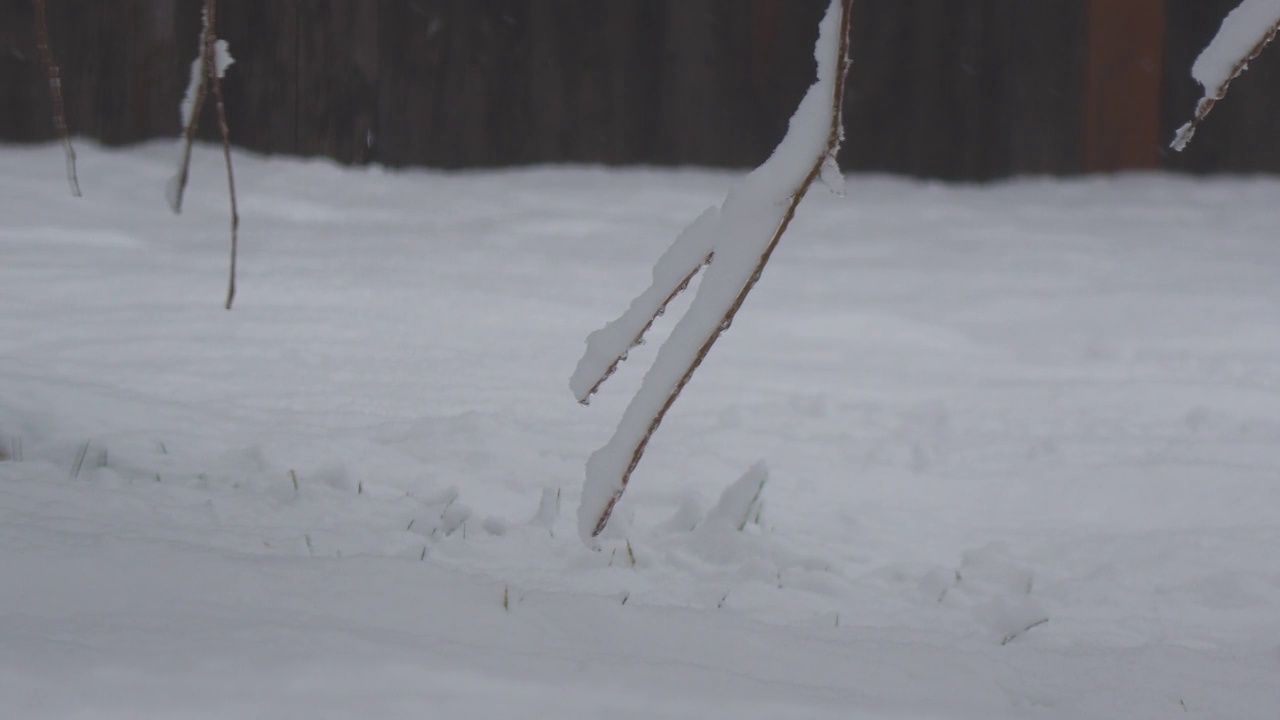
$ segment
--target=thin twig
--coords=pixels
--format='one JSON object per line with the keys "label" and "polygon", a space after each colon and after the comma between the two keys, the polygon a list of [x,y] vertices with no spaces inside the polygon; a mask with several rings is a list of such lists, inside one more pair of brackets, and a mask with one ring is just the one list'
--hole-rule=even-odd
{"label": "thin twig", "polygon": [[798,187],[793,192],[786,210],[752,273],[715,329],[703,342],[694,359],[652,420],[646,431],[633,449],[630,462],[622,476],[617,490],[608,501],[593,530],[592,536],[597,537],[604,529],[631,476],[638,465],[650,440],[669,410],[724,331],[728,329],[745,300],[760,278],[766,265],[794,216],[797,208],[815,179],[820,175],[823,167],[837,152],[843,135],[842,114],[845,81],[848,69],[850,20],[853,0],[841,0],[840,37],[838,47],[838,64],[832,99],[830,124],[825,152],[818,156]]}
{"label": "thin twig", "polygon": [[197,60],[198,67],[192,71],[191,80],[195,85],[186,89],[191,102],[189,115],[184,118],[182,157],[178,173],[171,188],[169,200],[174,213],[181,213],[184,192],[188,181],[191,153],[198,122],[207,93],[206,80],[210,74],[210,69],[214,63],[214,47],[215,37],[212,11],[216,9],[214,0],[205,0],[200,47],[200,54]]}
{"label": "thin twig", "polygon": [[1200,125],[1220,100],[1225,97],[1232,82],[1244,73],[1251,61],[1260,55],[1280,31],[1280,21],[1276,21],[1247,53],[1236,61],[1229,76],[1216,88],[1212,90],[1206,89],[1206,94],[1198,103],[1194,117],[1178,130],[1170,146],[1176,151],[1181,152],[1193,138]]}
{"label": "thin twig", "polygon": [[66,123],[64,106],[61,89],[60,71],[49,45],[45,6],[45,0],[34,0],[34,26],[36,43],[44,64],[49,85],[52,108],[52,123],[63,146],[66,159],[66,173],[72,195],[76,197],[82,196],[78,181],[76,166],[76,155],[72,145]]}
{"label": "thin twig", "polygon": [[[231,217],[230,228],[230,262],[228,288],[225,306],[227,310],[231,309],[235,294],[236,264],[238,240],[238,216],[229,131],[226,115],[220,75],[216,62],[208,62],[209,78],[213,88],[227,174]],[[214,26],[214,14],[216,10],[216,0],[206,0],[208,10],[210,27]],[[212,53],[213,33],[208,33],[210,48],[207,52]]]}

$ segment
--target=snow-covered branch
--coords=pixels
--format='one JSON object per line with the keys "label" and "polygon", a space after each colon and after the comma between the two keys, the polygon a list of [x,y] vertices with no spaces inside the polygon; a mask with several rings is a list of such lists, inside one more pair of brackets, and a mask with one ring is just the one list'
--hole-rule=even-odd
{"label": "snow-covered branch", "polygon": [[633,301],[625,315],[589,337],[587,351],[570,381],[578,401],[585,402],[672,299],[704,264],[707,269],[693,302],[662,347],[610,440],[588,459],[582,500],[578,515],[580,536],[589,544],[603,530],[655,430],[718,338],[729,326],[761,274],[811,184],[822,175],[838,183],[834,159],[842,139],[843,86],[848,62],[848,32],[852,0],[832,0],[820,26],[816,46],[817,76],[792,118],[786,135],[769,159],[732,189],[720,207],[707,210],[681,234],[655,266],[652,285]]}
{"label": "snow-covered branch", "polygon": [[679,235],[674,243],[659,259],[653,269],[651,286],[634,299],[624,314],[588,336],[586,350],[570,380],[571,389],[579,402],[586,405],[590,398],[626,358],[628,351],[642,343],[645,334],[674,298],[686,289],[697,273],[713,260],[720,208],[713,207],[708,209]]}
{"label": "snow-covered branch", "polygon": [[1231,82],[1242,74],[1248,67],[1248,63],[1258,56],[1280,31],[1280,0],[1244,0],[1241,4],[1225,18],[1217,34],[1196,60],[1192,69],[1193,78],[1205,89],[1205,94],[1198,104],[1192,120],[1179,128],[1170,146],[1180,152],[1190,142],[1199,126],[1218,102],[1226,96]]}

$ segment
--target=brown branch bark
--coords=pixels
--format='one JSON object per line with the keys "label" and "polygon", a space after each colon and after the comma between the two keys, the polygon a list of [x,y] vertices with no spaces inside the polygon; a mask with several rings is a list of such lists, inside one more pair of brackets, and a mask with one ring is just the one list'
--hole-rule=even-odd
{"label": "brown branch bark", "polygon": [[842,110],[849,55],[849,33],[853,0],[841,0],[841,12],[837,75],[832,96],[831,119],[825,151],[814,159],[813,164],[798,187],[794,190],[785,212],[747,282],[742,288],[714,331],[703,342],[694,359],[664,403],[633,450],[630,462],[620,481],[619,490],[609,499],[595,526],[591,536],[596,537],[604,530],[618,501],[621,497],[649,442],[668,412],[718,339],[731,325],[746,298],[759,280],[765,267],[793,218],[800,203],[815,180],[820,176],[823,167],[837,152],[843,136]]}
{"label": "brown branch bark", "polygon": [[82,197],[76,167],[76,157],[66,124],[64,104],[61,89],[60,71],[50,47],[47,28],[45,0],[34,0],[34,30],[37,47],[41,55],[48,79],[52,109],[52,124],[63,146],[66,159],[66,173],[72,196]]}
{"label": "brown branch bark", "polygon": [[615,373],[622,361],[626,359],[627,353],[642,344],[644,337],[659,317],[664,314],[669,304],[680,294],[687,289],[696,275],[714,260],[714,252],[708,254],[702,262],[691,270],[667,296],[633,339],[627,349],[613,358],[609,365],[585,394],[578,402],[583,405],[589,405],[591,397],[598,392],[601,386]]}

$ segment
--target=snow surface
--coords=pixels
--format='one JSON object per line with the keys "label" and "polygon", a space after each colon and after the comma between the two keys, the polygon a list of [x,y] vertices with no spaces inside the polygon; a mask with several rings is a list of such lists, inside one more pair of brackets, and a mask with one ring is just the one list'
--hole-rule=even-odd
{"label": "snow surface", "polygon": [[678,238],[653,267],[653,284],[634,300],[622,317],[588,336],[588,348],[569,380],[577,400],[584,402],[613,359],[625,355],[679,283],[712,257],[693,300],[664,343],[609,440],[588,459],[578,516],[580,537],[591,547],[611,504],[624,492],[626,476],[656,422],[705,345],[721,328],[743,289],[747,286],[778,231],[793,197],[804,191],[804,183],[816,162],[835,164],[831,147],[832,103],[841,62],[842,2],[833,0],[820,23],[815,49],[816,78],[791,118],[787,133],[768,159],[731,189],[721,205],[704,211]]}
{"label": "snow surface", "polygon": [[[814,192],[744,311],[655,438],[600,553],[583,548],[572,516],[586,453],[604,441],[636,377],[626,374],[586,412],[562,390],[584,333],[649,274],[651,261],[689,218],[724,195],[734,173],[573,168],[461,173],[392,172],[238,154],[246,234],[237,310],[224,312],[225,234],[218,147],[197,146],[187,213],[174,217],[154,195],[172,171],[169,142],[127,150],[81,149],[84,199],[66,197],[59,146],[0,148],[0,448],[13,459],[0,462],[0,718],[1061,718],[1274,718],[1280,698],[1280,257],[1275,179],[1207,180],[1155,175],[965,187],[853,175],[846,199]],[[761,519],[740,532],[706,519],[728,487],[761,458],[769,467]]]}

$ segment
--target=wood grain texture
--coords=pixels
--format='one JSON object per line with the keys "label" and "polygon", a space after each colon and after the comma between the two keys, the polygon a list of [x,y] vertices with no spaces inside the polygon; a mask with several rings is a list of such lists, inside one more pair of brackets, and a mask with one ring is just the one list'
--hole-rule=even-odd
{"label": "wood grain texture", "polygon": [[[237,61],[223,85],[234,143],[257,152],[331,156],[345,163],[376,162],[392,166],[481,167],[550,162],[754,166],[773,148],[813,73],[812,45],[823,0],[223,0],[218,34],[229,41]],[[1024,173],[1063,173],[1158,164],[1190,170],[1280,170],[1280,144],[1269,130],[1280,117],[1280,93],[1270,92],[1280,53],[1263,54],[1183,157],[1163,150],[1168,138],[1195,107],[1189,65],[1235,0],[858,0],[852,27],[853,60],[845,108],[844,168],[976,181]],[[192,0],[48,0],[50,33],[62,70],[70,132],[117,144],[177,134],[177,108],[199,32],[199,2]],[[48,141],[49,107],[30,32],[30,0],[0,0],[0,141]],[[201,138],[215,140],[217,125],[211,114],[201,120]],[[1150,10],[1165,5],[1163,21]]]}

